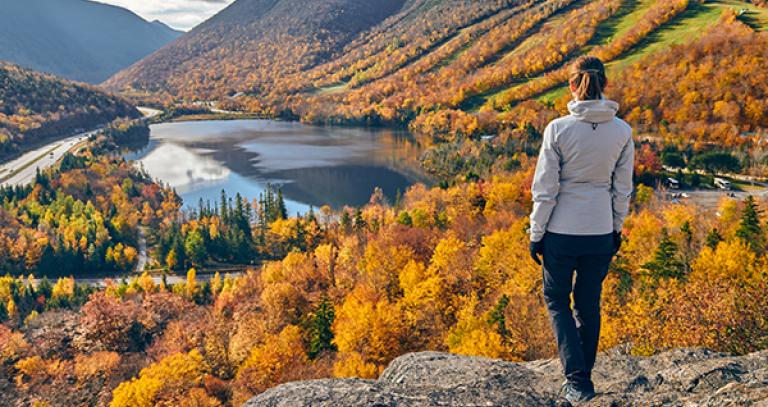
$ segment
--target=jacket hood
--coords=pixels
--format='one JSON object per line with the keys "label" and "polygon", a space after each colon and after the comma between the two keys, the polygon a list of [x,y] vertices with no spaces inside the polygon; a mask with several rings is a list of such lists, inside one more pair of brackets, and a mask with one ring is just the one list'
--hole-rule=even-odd
{"label": "jacket hood", "polygon": [[567,107],[571,114],[573,116],[581,120],[591,123],[602,123],[612,121],[615,117],[618,111],[619,107],[618,103],[605,99],[601,99],[599,100],[592,100],[582,101],[574,100],[568,103]]}

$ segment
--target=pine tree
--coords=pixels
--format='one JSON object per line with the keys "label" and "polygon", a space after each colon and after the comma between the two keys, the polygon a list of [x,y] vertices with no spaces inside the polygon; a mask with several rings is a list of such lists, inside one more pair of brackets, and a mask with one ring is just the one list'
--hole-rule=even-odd
{"label": "pine tree", "polygon": [[678,258],[678,246],[670,237],[666,227],[662,231],[662,238],[657,249],[653,260],[642,266],[652,273],[650,274],[657,278],[681,278],[684,274],[685,266]]}
{"label": "pine tree", "polygon": [[504,339],[508,338],[509,334],[508,328],[506,326],[506,318],[504,313],[506,309],[509,304],[510,300],[509,296],[505,294],[502,296],[494,307],[489,316],[488,323],[496,326],[496,332]]}
{"label": "pine tree", "polygon": [[346,210],[347,209],[343,210],[342,215],[340,221],[341,226],[345,233],[348,232],[351,227],[352,221],[348,211]]}
{"label": "pine tree", "polygon": [[722,236],[719,232],[717,228],[713,228],[706,236],[706,246],[714,250],[717,248],[718,244],[724,240]]}
{"label": "pine tree", "polygon": [[355,230],[359,232],[365,229],[367,225],[360,208],[357,208],[355,212],[354,219],[354,223],[353,223]]}
{"label": "pine tree", "polygon": [[310,315],[309,324],[309,334],[308,355],[312,360],[324,351],[335,351],[336,347],[333,343],[334,334],[331,328],[335,318],[335,313],[333,305],[326,296],[324,297],[313,313]]}
{"label": "pine tree", "polygon": [[221,192],[220,215],[223,224],[229,224],[229,208],[228,199],[226,193],[224,189],[222,189]]}
{"label": "pine tree", "polygon": [[752,250],[759,253],[763,251],[763,232],[760,223],[759,215],[760,211],[753,197],[751,195],[746,198],[744,210],[742,212],[740,226],[736,232],[736,236],[748,243]]}
{"label": "pine tree", "polygon": [[307,223],[310,224],[314,223],[316,224],[318,223],[317,220],[314,210],[313,206],[310,206],[310,208],[305,218],[306,218]]}
{"label": "pine tree", "polygon": [[287,210],[285,203],[282,192],[282,189],[278,189],[277,200],[277,214],[280,220],[281,219],[288,219]]}
{"label": "pine tree", "polygon": [[693,241],[693,231],[692,229],[689,221],[685,221],[681,227],[680,230],[681,232],[685,238],[685,242],[687,245],[691,245]]}

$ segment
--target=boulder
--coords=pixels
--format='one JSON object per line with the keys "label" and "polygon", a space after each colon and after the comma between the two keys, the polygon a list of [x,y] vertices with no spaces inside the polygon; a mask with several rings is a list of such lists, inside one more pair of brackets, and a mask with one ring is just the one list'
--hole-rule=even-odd
{"label": "boulder", "polygon": [[[545,360],[523,363],[516,363],[479,357],[473,357],[434,352],[421,352],[403,355],[393,361],[377,380],[347,379],[329,379],[287,383],[271,389],[249,400],[245,407],[330,407],[353,406],[384,407],[483,406],[565,406],[570,405],[557,396],[563,380],[558,360]],[[696,348],[671,350],[651,357],[635,357],[616,349],[600,355],[593,376],[599,394],[596,398],[580,405],[589,406],[740,406],[746,405],[768,406],[768,351],[736,356]]]}

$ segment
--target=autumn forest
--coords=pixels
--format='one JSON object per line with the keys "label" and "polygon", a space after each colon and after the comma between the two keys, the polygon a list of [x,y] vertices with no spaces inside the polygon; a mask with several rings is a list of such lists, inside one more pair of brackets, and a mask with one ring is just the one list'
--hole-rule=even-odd
{"label": "autumn forest", "polygon": [[[609,80],[605,96],[620,103],[619,115],[635,129],[634,190],[620,248],[603,289],[601,350],[618,349],[632,355],[651,355],[671,348],[700,346],[737,355],[768,349],[768,217],[764,191],[768,168],[768,12],[765,2],[674,0],[413,0],[388,2],[323,0],[297,11],[296,1],[239,0],[215,17],[97,87],[62,80],[10,64],[0,64],[0,157],[11,157],[58,134],[69,135],[99,125],[102,129],[25,184],[0,186],[0,406],[238,406],[267,389],[288,381],[333,377],[376,378],[393,359],[408,352],[433,350],[521,362],[557,356],[542,292],[542,271],[528,256],[531,185],[545,126],[568,111],[567,66],[581,54],[596,55],[606,63]],[[193,115],[214,115],[211,102],[228,115],[300,121],[320,125],[388,127],[412,133],[424,144],[418,163],[433,182],[415,184],[392,200],[376,187],[364,206],[318,206],[298,214],[289,213],[281,185],[269,185],[259,197],[224,189],[216,201],[184,202],[179,193],[124,157],[123,152],[150,139],[150,125]],[[164,113],[143,120],[135,106],[148,106]],[[685,200],[669,179],[694,196]],[[727,178],[734,190],[717,190]],[[98,276],[99,285],[82,279]]]}

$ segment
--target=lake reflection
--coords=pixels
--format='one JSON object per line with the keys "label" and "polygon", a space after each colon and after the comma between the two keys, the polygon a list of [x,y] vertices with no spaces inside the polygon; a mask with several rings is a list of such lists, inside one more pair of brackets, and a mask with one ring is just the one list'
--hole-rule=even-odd
{"label": "lake reflection", "polygon": [[290,212],[305,212],[310,205],[317,207],[328,204],[337,209],[345,205],[359,206],[367,202],[375,187],[381,187],[390,200],[415,182],[428,182],[428,178],[420,171],[418,160],[421,149],[418,142],[407,132],[387,130],[307,126],[299,123],[264,120],[240,120],[236,121],[203,121],[152,125],[150,143],[141,150],[124,155],[127,159],[139,161],[150,175],[178,190],[186,205],[196,205],[200,199],[218,202],[222,188],[232,195],[238,192],[249,199],[257,198],[268,183],[281,185]]}

